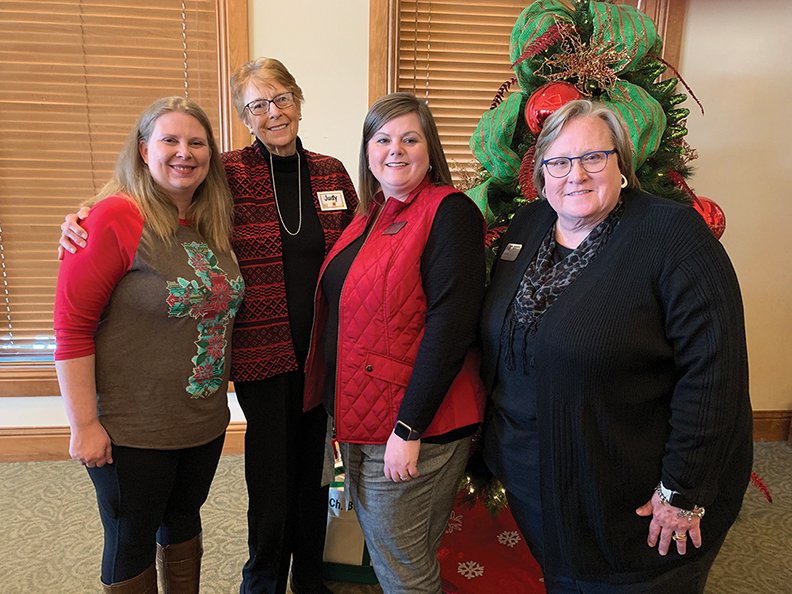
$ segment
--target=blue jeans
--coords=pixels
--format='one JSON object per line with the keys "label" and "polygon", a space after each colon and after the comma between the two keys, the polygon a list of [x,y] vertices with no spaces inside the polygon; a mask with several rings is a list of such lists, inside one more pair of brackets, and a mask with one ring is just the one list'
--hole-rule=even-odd
{"label": "blue jeans", "polygon": [[447,444],[421,443],[418,465],[420,476],[406,482],[396,483],[383,476],[385,445],[342,444],[341,449],[351,498],[363,531],[376,575],[385,594],[439,594],[441,590],[440,570],[437,553],[468,458],[471,438],[467,437]]}

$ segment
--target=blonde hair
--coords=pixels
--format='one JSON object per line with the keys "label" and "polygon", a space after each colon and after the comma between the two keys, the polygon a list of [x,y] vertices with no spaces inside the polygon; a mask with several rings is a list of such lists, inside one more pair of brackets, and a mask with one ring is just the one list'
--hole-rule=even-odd
{"label": "blonde hair", "polygon": [[605,104],[585,99],[568,102],[548,117],[545,121],[541,132],[535,144],[533,181],[540,194],[544,199],[544,169],[542,163],[546,156],[546,151],[561,133],[564,126],[574,119],[587,117],[600,119],[606,124],[610,132],[618,158],[618,165],[620,172],[627,180],[627,188],[640,189],[640,184],[634,170],[632,161],[630,137],[622,121],[616,113]]}
{"label": "blonde hair", "polygon": [[301,106],[304,102],[303,92],[292,75],[282,62],[274,58],[261,57],[241,65],[232,75],[230,81],[230,85],[232,101],[240,119],[246,123],[245,110],[245,92],[249,83],[253,81],[263,85],[275,81],[292,93],[296,102]]}
{"label": "blonde hair", "polygon": [[213,249],[223,252],[231,252],[232,211],[233,207],[229,188],[209,119],[205,112],[194,102],[178,95],[157,100],[142,113],[127,137],[118,155],[113,176],[86,205],[91,205],[111,195],[122,194],[137,206],[145,221],[142,240],[158,239],[168,242],[174,240],[179,224],[178,211],[168,195],[160,188],[153,178],[139,151],[140,142],[148,142],[159,117],[167,113],[178,112],[194,117],[202,126],[206,134],[210,153],[209,169],[206,178],[196,189],[186,215],[193,227]]}
{"label": "blonde hair", "polygon": [[358,212],[363,215],[368,212],[374,197],[379,189],[379,183],[369,168],[367,146],[372,137],[388,122],[398,117],[411,113],[417,113],[427,145],[430,167],[429,176],[432,184],[453,186],[452,178],[442,146],[434,119],[428,106],[414,95],[406,92],[396,92],[381,97],[371,106],[364,120],[359,157],[359,199]]}

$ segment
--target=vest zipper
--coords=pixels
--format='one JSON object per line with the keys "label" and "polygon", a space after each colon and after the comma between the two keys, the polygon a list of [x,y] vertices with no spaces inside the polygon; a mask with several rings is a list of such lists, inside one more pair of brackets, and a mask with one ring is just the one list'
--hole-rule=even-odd
{"label": "vest zipper", "polygon": [[[379,209],[370,227],[366,233],[366,237],[350,267],[354,265],[354,262],[363,250],[370,236],[374,230],[387,204],[387,200]],[[338,368],[339,356],[338,346],[341,336],[341,305],[347,278],[345,277],[339,296],[339,309],[336,348],[336,372]],[[336,438],[336,421],[338,412],[339,377],[337,371],[335,377],[334,412],[332,426],[332,430],[333,438]]]}

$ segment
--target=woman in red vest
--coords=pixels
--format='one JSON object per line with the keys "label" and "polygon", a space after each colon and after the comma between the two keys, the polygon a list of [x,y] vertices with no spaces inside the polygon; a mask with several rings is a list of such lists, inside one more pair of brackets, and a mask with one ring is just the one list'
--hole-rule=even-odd
{"label": "woman in red vest", "polygon": [[329,253],[322,268],[316,298],[314,324],[306,374],[305,410],[323,405],[332,419],[335,436],[341,444],[349,491],[365,536],[377,577],[386,593],[438,594],[442,587],[436,554],[468,456],[471,437],[482,418],[484,394],[470,349],[474,340],[484,288],[485,266],[482,216],[475,204],[451,186],[451,177],[432,116],[426,104],[409,93],[395,93],[377,100],[365,118],[360,156],[360,202],[356,216]]}

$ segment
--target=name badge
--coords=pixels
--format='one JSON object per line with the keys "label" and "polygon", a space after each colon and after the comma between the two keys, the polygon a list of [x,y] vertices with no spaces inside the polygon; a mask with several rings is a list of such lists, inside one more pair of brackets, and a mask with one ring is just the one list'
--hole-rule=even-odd
{"label": "name badge", "polygon": [[504,249],[500,257],[501,260],[510,261],[514,261],[518,256],[523,246],[522,244],[512,243],[508,243]]}
{"label": "name badge", "polygon": [[325,191],[317,192],[317,196],[320,208],[322,212],[347,210],[347,206],[343,192],[344,191],[338,190],[336,191]]}
{"label": "name badge", "polygon": [[393,223],[383,231],[383,235],[394,235],[400,231],[406,224],[406,221],[401,221],[399,222],[395,222]]}

